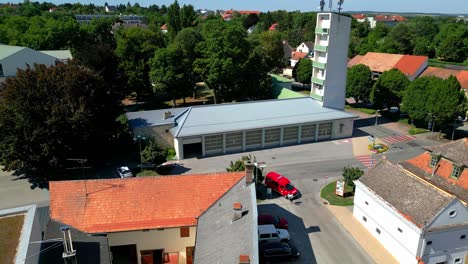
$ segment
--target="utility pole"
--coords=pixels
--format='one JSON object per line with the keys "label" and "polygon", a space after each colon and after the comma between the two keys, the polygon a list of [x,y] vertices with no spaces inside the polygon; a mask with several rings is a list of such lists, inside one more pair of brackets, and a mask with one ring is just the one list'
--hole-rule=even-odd
{"label": "utility pole", "polygon": [[146,137],[143,135],[139,134],[137,135],[132,139],[135,141],[139,140],[138,141],[139,143],[139,147],[140,163],[140,172],[144,171],[143,170],[142,163],[142,157],[141,144],[141,140],[146,140]]}

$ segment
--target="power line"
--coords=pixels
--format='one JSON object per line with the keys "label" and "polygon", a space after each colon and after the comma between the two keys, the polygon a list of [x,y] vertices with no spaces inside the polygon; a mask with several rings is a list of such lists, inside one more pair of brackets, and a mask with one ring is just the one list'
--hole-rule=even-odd
{"label": "power line", "polygon": [[59,241],[54,244],[36,253],[26,257],[23,261],[25,261],[27,259],[37,255],[45,252],[54,248],[56,248],[62,245],[63,244],[62,241]]}

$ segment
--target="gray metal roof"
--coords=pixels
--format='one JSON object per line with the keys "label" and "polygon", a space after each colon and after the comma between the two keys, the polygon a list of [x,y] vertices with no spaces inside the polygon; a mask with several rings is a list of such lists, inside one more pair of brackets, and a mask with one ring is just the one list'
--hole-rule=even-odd
{"label": "gray metal roof", "polygon": [[70,50],[42,50],[38,52],[54,57],[60,60],[69,60],[73,59],[72,55]]}
{"label": "gray metal roof", "polygon": [[[195,248],[194,264],[201,264],[207,263],[216,264],[235,264],[239,263],[239,255],[248,255],[250,258],[250,263],[258,263],[257,209],[255,191],[255,184],[245,185],[245,178],[242,178],[234,187],[202,214],[198,220]],[[233,204],[239,201],[242,205],[242,210],[247,213],[238,220],[233,221]]]}
{"label": "gray metal roof", "polygon": [[15,46],[0,44],[0,60],[1,60],[14,54],[24,49],[25,49],[25,47]]}
{"label": "gray metal roof", "polygon": [[[175,108],[156,110],[144,111],[132,112],[126,113],[129,125],[132,128],[140,127],[145,126],[156,126],[161,125],[170,124],[174,123],[174,119],[176,118],[185,111],[190,108],[186,107],[181,108]],[[169,111],[173,116],[164,120],[164,113]]]}
{"label": "gray metal roof", "polygon": [[184,113],[185,117],[181,117],[177,122],[177,127],[172,132],[175,137],[181,137],[237,131],[270,127],[330,121],[340,119],[356,118],[355,115],[339,110],[323,107],[316,101],[309,97],[299,98],[248,102],[240,103],[199,106],[190,107],[188,111]]}
{"label": "gray metal roof", "polygon": [[387,160],[383,160],[358,180],[389,204],[395,208],[402,216],[415,224],[420,228],[425,226],[431,222],[436,216],[456,198],[454,196],[441,192],[434,187],[414,177],[407,173],[401,168]]}

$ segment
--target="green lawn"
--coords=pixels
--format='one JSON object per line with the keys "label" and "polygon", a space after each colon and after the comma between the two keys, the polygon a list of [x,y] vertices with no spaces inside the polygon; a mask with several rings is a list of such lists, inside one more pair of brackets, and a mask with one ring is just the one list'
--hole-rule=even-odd
{"label": "green lawn", "polygon": [[335,189],[336,181],[334,181],[325,186],[321,191],[321,192],[320,196],[324,199],[328,201],[330,205],[346,206],[350,206],[353,205],[354,196],[353,195],[352,190],[353,192],[353,187],[348,185],[345,187],[345,197],[343,197],[335,195]]}
{"label": "green lawn", "polygon": [[450,65],[467,66],[468,68],[468,62],[460,62],[462,63],[456,62],[448,62],[442,61],[435,59],[429,59],[429,66],[438,67],[446,68],[445,67],[446,65]]}
{"label": "green lawn", "polygon": [[376,110],[374,109],[366,108],[354,107],[350,105],[346,105],[345,108],[348,109],[353,109],[367,114],[372,115],[376,113]]}
{"label": "green lawn", "polygon": [[414,135],[424,133],[431,131],[430,130],[423,128],[417,128],[413,126],[413,128],[412,126],[409,130],[409,134],[412,135]]}

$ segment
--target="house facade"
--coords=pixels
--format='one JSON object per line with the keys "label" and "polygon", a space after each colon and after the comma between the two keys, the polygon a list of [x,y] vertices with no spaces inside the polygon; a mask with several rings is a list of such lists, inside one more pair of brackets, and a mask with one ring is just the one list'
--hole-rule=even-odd
{"label": "house facade", "polygon": [[468,241],[465,237],[468,233],[468,211],[465,204],[454,195],[446,192],[441,189],[422,180],[400,167],[386,160],[383,160],[357,181],[355,194],[353,216],[401,263],[449,264],[456,263],[464,263],[468,249]]}
{"label": "house facade", "polygon": [[351,18],[334,13],[318,13],[315,34],[313,64],[311,86],[311,97],[313,98],[323,106],[335,109],[344,110],[346,79],[346,64],[351,25]]}
{"label": "house facade", "polygon": [[[196,237],[203,236],[210,240],[215,240],[214,234],[209,233],[210,229],[203,228],[199,231],[197,225],[214,226],[217,220],[212,218],[202,218],[201,215],[211,208],[220,207],[226,197],[242,194],[242,200],[246,206],[255,204],[255,186],[252,182],[253,176],[253,169],[247,164],[248,171],[242,172],[221,173],[190,175],[143,177],[120,179],[87,180],[50,182],[50,215],[53,220],[69,225],[92,236],[106,236],[112,259],[121,263],[144,264],[160,263],[189,264],[194,263]],[[250,234],[256,223],[256,216],[252,208],[250,213],[244,220],[246,231]],[[257,252],[247,252],[252,259],[256,259]],[[242,247],[235,254],[245,254]],[[232,211],[227,217],[232,220]]]}

